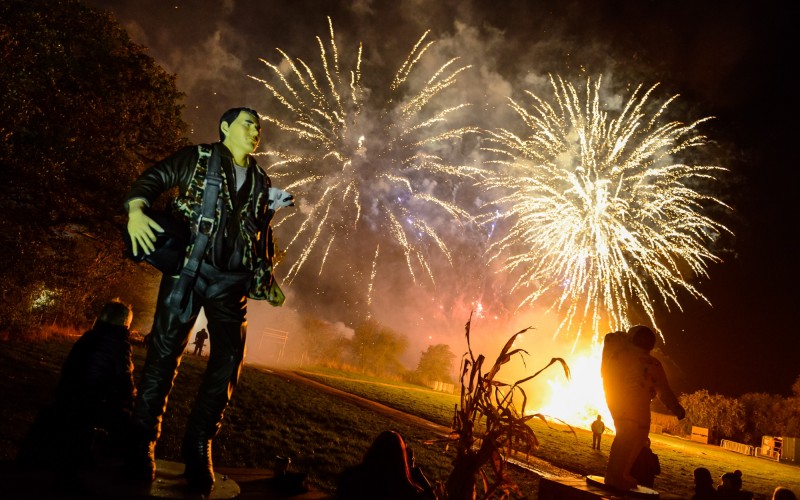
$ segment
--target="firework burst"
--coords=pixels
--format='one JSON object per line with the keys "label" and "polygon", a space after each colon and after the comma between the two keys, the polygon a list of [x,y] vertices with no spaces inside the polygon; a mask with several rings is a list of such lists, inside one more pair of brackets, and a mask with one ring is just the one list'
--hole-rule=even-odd
{"label": "firework burst", "polygon": [[606,110],[601,99],[601,79],[587,80],[585,95],[559,77],[550,77],[554,98],[553,105],[529,92],[533,104],[528,108],[511,99],[509,103],[527,127],[522,137],[504,128],[489,132],[486,149],[495,155],[496,172],[487,178],[487,187],[504,192],[495,202],[503,208],[502,214],[486,217],[494,222],[505,222],[509,227],[488,248],[488,259],[502,263],[501,269],[515,276],[514,289],[525,292],[520,306],[543,299],[562,315],[558,331],[576,332],[575,341],[590,331],[596,341],[600,332],[625,328],[631,307],[641,309],[656,328],[654,300],[680,308],[678,293],[682,290],[699,299],[708,301],[690,281],[697,276],[706,276],[708,263],[720,260],[707,247],[727,228],[704,214],[711,205],[730,207],[701,190],[726,170],[720,167],[683,163],[678,157],[686,157],[689,150],[706,144],[706,138],[698,133],[697,126],[710,117],[687,124],[665,119],[665,111],[677,95],[656,106],[648,101],[657,84],[645,91],[639,85],[617,113]]}
{"label": "firework burst", "polygon": [[[449,118],[467,104],[448,107],[434,106],[436,98],[455,83],[458,75],[469,67],[457,65],[457,58],[449,60],[413,91],[409,82],[418,62],[434,43],[426,40],[428,31],[419,39],[383,95],[362,85],[362,48],[360,44],[351,70],[342,71],[332,23],[328,17],[330,39],[327,44],[317,37],[321,66],[315,71],[301,59],[294,59],[278,48],[282,61],[274,64],[262,59],[272,75],[270,79],[253,78],[261,82],[278,104],[276,112],[263,118],[292,139],[290,149],[265,153],[279,159],[270,167],[274,177],[300,200],[299,210],[280,223],[297,223],[297,228],[286,246],[289,255],[297,255],[286,276],[289,283],[307,266],[312,265],[321,274],[333,249],[367,245],[369,235],[378,234],[386,247],[393,246],[401,250],[411,277],[415,282],[422,275],[434,279],[429,257],[433,249],[451,261],[450,251],[437,230],[432,214],[458,220],[469,216],[455,204],[436,195],[437,180],[468,177],[475,169],[450,164],[440,156],[449,143],[477,130],[470,127],[455,128],[448,125]],[[371,265],[360,268],[371,292],[381,251],[387,251],[376,244],[370,252]]]}

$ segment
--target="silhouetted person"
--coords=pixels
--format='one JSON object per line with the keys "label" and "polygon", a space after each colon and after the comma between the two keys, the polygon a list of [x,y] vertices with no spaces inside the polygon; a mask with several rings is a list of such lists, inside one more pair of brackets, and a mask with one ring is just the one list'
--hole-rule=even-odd
{"label": "silhouetted person", "polygon": [[[173,212],[192,228],[191,238],[186,248],[187,262],[177,276],[169,272],[163,274],[156,303],[153,324],[133,415],[136,443],[129,456],[127,471],[131,478],[153,482],[156,472],[155,449],[169,395],[191,332],[202,308],[206,315],[210,344],[209,361],[186,424],[181,453],[185,463],[184,475],[191,490],[206,493],[212,489],[215,480],[212,461],[212,441],[218,434],[224,414],[237,384],[245,356],[247,299],[266,300],[278,307],[285,299],[274,278],[271,219],[277,209],[293,204],[289,193],[271,187],[271,181],[252,155],[261,140],[260,116],[250,108],[232,108],[223,113],[218,124],[220,142],[185,147],[144,171],[133,184],[126,197],[127,229],[134,258],[141,253],[157,255],[156,244],[163,229],[146,211],[163,194],[177,188],[177,197],[172,200]],[[204,204],[206,192],[215,198]],[[210,209],[208,218],[204,214],[204,208]]]}
{"label": "silhouetted person", "polygon": [[658,456],[650,449],[650,439],[648,438],[644,446],[638,455],[631,469],[631,475],[637,480],[637,484],[651,488],[653,488],[655,476],[661,474],[660,462]]}
{"label": "silhouetted person", "polygon": [[774,491],[772,496],[772,500],[797,500],[797,497],[792,490],[788,489],[789,488],[778,486]]}
{"label": "silhouetted person", "polygon": [[205,329],[202,329],[196,333],[194,343],[195,348],[192,354],[202,356],[205,340],[209,337]]}
{"label": "silhouetted person", "polygon": [[752,499],[753,495],[751,492],[743,491],[742,472],[738,470],[737,471],[724,473],[720,478],[720,482],[717,488],[717,498],[723,500],[747,500]]}
{"label": "silhouetted person", "polygon": [[597,415],[596,420],[592,422],[591,426],[592,436],[592,448],[596,450],[600,450],[601,440],[605,429],[605,425],[602,419],[601,415]]}
{"label": "silhouetted person", "polygon": [[[413,456],[409,454],[402,436],[394,431],[384,431],[374,440],[360,464],[347,468],[340,474],[337,489],[337,498],[344,500],[412,500],[435,499],[429,484],[419,470],[412,472]],[[416,475],[420,482],[414,479]]]}
{"label": "silhouetted person", "polygon": [[715,500],[717,497],[717,493],[714,487],[714,483],[710,472],[707,468],[699,467],[694,470],[694,493],[690,500]]}
{"label": "silhouetted person", "polygon": [[601,368],[607,404],[613,418],[616,432],[611,448],[605,478],[605,485],[625,491],[635,487],[637,482],[630,472],[636,458],[643,447],[648,436],[650,424],[650,402],[656,396],[680,419],[684,418],[685,411],[670,388],[661,363],[650,354],[656,343],[655,333],[648,327],[636,324],[626,333],[620,332],[610,333],[605,336]]}
{"label": "silhouetted person", "polygon": [[73,483],[77,470],[93,466],[95,455],[101,452],[103,461],[120,458],[130,430],[130,418],[136,391],[134,384],[132,354],[129,329],[132,319],[132,312],[129,306],[116,299],[105,304],[91,330],[84,333],[73,345],[62,367],[53,404],[41,411],[20,450],[18,458],[21,465],[54,467],[63,481]]}
{"label": "silhouetted person", "polygon": [[739,499],[747,500],[751,500],[755,495],[751,492],[743,489],[743,481],[742,477],[743,475],[742,471],[737,469],[733,473],[736,478],[733,484],[740,493]]}

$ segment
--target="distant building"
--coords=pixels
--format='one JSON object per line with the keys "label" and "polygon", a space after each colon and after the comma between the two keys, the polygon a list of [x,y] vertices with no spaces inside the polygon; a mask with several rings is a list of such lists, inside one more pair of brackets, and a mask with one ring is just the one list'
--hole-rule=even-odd
{"label": "distant building", "polygon": [[800,438],[792,437],[783,437],[763,436],[761,446],[756,453],[760,457],[773,459],[777,461],[782,460],[787,460],[795,462],[800,460]]}

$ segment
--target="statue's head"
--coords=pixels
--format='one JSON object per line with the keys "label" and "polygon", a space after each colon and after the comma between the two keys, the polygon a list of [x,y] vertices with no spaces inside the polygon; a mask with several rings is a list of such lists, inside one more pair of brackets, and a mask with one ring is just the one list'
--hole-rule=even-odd
{"label": "statue's head", "polygon": [[656,341],[655,333],[649,327],[642,325],[636,325],[631,327],[628,331],[632,343],[636,346],[647,351],[651,350],[655,347]]}

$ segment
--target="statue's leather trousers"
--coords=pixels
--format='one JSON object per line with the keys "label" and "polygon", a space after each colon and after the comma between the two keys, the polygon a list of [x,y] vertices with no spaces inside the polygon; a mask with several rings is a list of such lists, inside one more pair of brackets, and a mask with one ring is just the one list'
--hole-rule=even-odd
{"label": "statue's leather trousers", "polygon": [[189,303],[188,321],[182,322],[180,313],[168,307],[167,300],[179,277],[163,276],[160,286],[152,329],[147,341],[147,356],[137,388],[137,397],[133,416],[135,426],[145,439],[153,441],[160,437],[161,423],[181,358],[187,346],[189,335],[202,306],[208,322],[210,350],[207,366],[186,427],[186,436],[196,440],[211,439],[216,436],[225,410],[237,383],[245,355],[246,324],[246,293],[251,273],[221,272],[203,263],[200,269]]}

